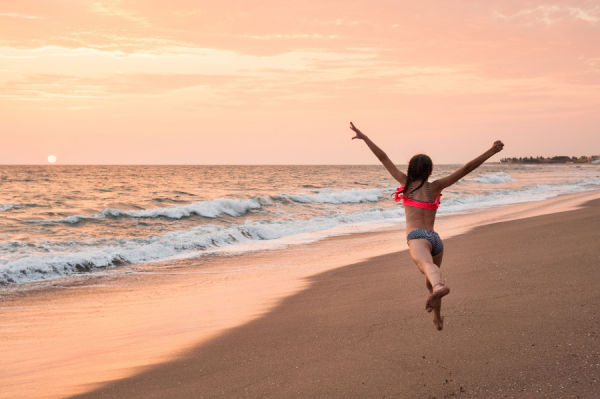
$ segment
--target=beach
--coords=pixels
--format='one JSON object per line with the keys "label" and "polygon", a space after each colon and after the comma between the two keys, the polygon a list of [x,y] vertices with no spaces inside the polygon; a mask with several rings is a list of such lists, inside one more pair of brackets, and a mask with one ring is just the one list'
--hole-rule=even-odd
{"label": "beach", "polygon": [[112,0],[108,1],[5,1],[1,3],[0,87],[0,399],[129,398],[600,398],[599,286],[600,246],[600,45],[600,3],[588,1],[467,2],[363,1],[160,2]]}
{"label": "beach", "polygon": [[[426,294],[424,280],[406,253],[389,250],[401,235],[392,231],[351,234],[285,250],[269,251],[216,264],[206,270],[209,276],[193,272],[187,263],[153,272],[106,277],[13,294],[2,301],[4,357],[3,397],[64,397],[79,393],[84,397],[373,397],[593,397],[596,392],[600,360],[598,348],[598,282],[600,202],[596,191],[490,210],[474,216],[465,215],[440,220],[439,229],[453,236],[445,239],[446,251],[442,268],[452,292],[444,301],[445,329],[438,333],[424,309]],[[508,220],[471,228],[474,223],[487,220]],[[242,261],[263,266],[248,270]],[[351,264],[348,260],[357,256],[364,258]],[[337,248],[331,259],[323,255]],[[230,269],[237,263],[240,272]]]}

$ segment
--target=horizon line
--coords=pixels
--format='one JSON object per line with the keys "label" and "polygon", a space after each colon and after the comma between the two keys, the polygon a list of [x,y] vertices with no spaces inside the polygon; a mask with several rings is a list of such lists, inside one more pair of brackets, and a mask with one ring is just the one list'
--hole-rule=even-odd
{"label": "horizon line", "polygon": [[[7,166],[384,166],[378,163],[376,164],[367,164],[359,163],[353,164],[345,163],[327,164],[323,163],[289,164],[270,163],[258,164],[229,164],[225,163],[221,164],[171,164],[165,163],[149,164],[137,164],[115,163],[97,164],[59,163],[25,163],[21,164],[0,164],[0,167]],[[460,162],[456,163],[433,163],[439,165],[453,165],[462,164],[468,162]],[[486,164],[500,164],[500,161],[493,161],[491,162],[486,162]],[[395,163],[395,165],[409,165],[406,163]]]}

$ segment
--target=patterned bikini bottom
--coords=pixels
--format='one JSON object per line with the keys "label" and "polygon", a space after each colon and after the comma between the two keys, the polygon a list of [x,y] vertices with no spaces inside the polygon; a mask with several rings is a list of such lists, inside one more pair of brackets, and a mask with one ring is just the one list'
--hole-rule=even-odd
{"label": "patterned bikini bottom", "polygon": [[436,232],[423,229],[419,228],[411,231],[407,237],[407,242],[413,239],[426,239],[432,244],[431,255],[435,256],[442,252],[444,248],[442,241],[438,234]]}

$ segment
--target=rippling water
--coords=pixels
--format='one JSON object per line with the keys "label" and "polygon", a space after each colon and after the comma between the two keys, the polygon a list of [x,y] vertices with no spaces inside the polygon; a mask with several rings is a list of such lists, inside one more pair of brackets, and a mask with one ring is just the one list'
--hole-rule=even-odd
{"label": "rippling water", "polygon": [[[16,284],[102,270],[123,265],[177,258],[246,251],[306,242],[360,227],[367,229],[390,223],[402,222],[403,209],[391,199],[397,184],[381,166],[0,166],[0,284]],[[544,165],[540,166],[489,164],[483,166],[444,192],[439,214],[461,213],[499,205],[540,200],[561,194],[600,188],[600,165]],[[452,172],[458,165],[440,165],[435,167],[433,179]]]}

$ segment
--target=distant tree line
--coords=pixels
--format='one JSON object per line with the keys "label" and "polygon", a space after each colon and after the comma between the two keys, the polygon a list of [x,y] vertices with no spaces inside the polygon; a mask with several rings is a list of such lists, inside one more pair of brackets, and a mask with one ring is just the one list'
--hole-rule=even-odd
{"label": "distant tree line", "polygon": [[592,156],[562,156],[544,157],[540,156],[534,157],[533,156],[527,157],[518,157],[502,158],[499,162],[506,163],[524,163],[529,164],[552,163],[597,163],[600,159],[600,155],[594,155]]}

